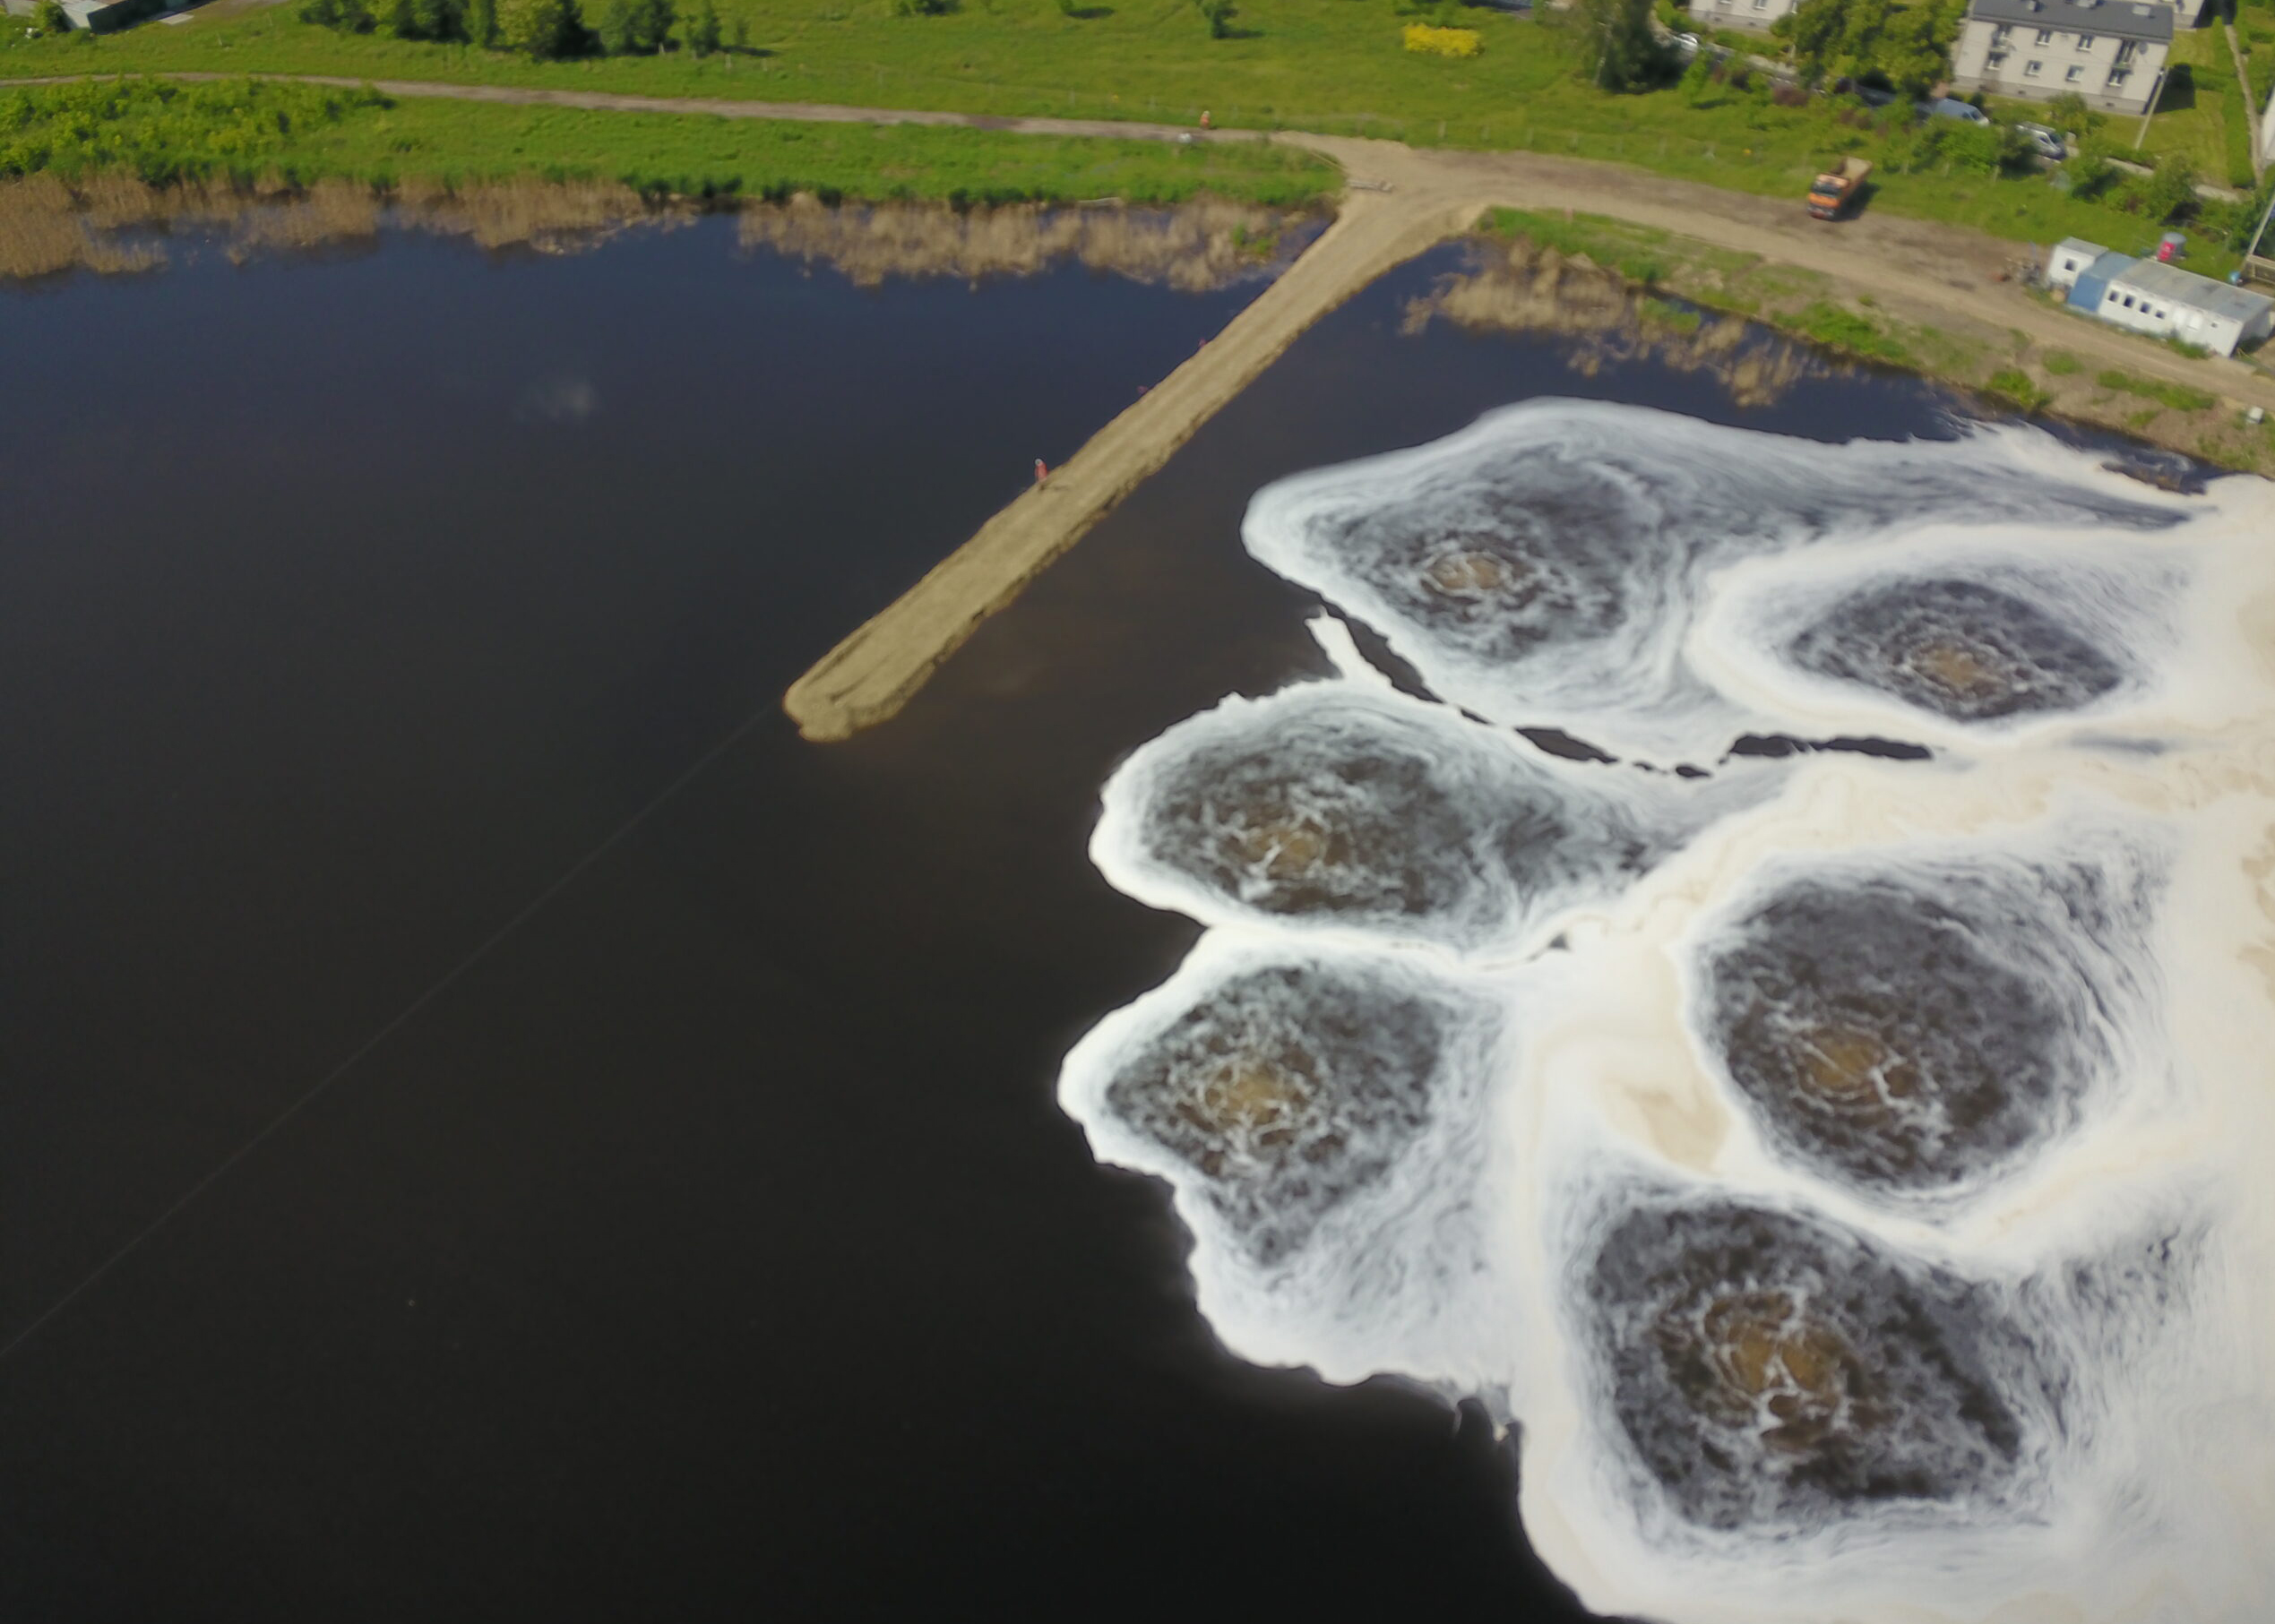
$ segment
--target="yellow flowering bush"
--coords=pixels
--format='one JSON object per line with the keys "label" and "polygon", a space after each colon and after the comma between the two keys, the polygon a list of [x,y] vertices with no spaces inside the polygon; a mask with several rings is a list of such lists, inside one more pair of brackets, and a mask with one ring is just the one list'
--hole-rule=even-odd
{"label": "yellow flowering bush", "polygon": [[1417,23],[1409,25],[1403,30],[1404,47],[1408,51],[1458,58],[1475,57],[1481,50],[1481,37],[1477,30]]}

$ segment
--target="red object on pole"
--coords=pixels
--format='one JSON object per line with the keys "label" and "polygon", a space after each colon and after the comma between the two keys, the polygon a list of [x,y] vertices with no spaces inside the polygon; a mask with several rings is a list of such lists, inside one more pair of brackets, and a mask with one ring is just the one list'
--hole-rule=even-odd
{"label": "red object on pole", "polygon": [[1048,470],[1044,460],[1038,458],[1034,462],[1034,476],[1038,486],[1046,483],[1048,476]]}
{"label": "red object on pole", "polygon": [[1207,129],[1211,127],[1211,120],[1210,112],[1204,108],[1200,116],[1199,124],[1202,128]]}

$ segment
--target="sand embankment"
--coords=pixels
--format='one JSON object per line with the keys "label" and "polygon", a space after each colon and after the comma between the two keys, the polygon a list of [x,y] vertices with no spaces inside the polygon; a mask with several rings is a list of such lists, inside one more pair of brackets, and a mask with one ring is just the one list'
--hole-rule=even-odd
{"label": "sand embankment", "polygon": [[1921,318],[1985,320],[2142,375],[2216,391],[2236,402],[2275,408],[2275,384],[2246,363],[2191,360],[2040,305],[1999,277],[2022,248],[1971,232],[1894,217],[1866,217],[1832,230],[1774,201],[1599,164],[1527,154],[1418,151],[1385,142],[1289,133],[1276,137],[1331,158],[1354,179],[1336,224],[1217,339],[1097,436],[1042,489],[1027,492],[888,608],[840,643],[788,692],[784,707],[808,739],[838,740],[892,716],[988,616],[1002,608],[1315,321],[1379,275],[1496,205],[1605,214],[1823,273]]}
{"label": "sand embankment", "polygon": [[1042,485],[1028,490],[880,614],[857,628],[794,684],[784,699],[785,709],[808,739],[840,740],[894,714],[987,617],[1001,608],[1270,365],[1314,322],[1386,271],[1469,222],[1446,197],[1354,191],[1330,229],[1215,339],[1104,428]]}

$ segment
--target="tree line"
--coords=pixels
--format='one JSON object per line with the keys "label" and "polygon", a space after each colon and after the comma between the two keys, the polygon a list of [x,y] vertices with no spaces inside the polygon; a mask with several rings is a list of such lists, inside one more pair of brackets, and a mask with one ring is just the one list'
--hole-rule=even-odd
{"label": "tree line", "polygon": [[304,0],[298,14],[306,21],[348,32],[381,34],[401,39],[459,43],[518,52],[540,59],[651,55],[678,48],[702,57],[729,48],[747,49],[747,23],[739,17],[733,22],[731,45],[714,0],[698,0],[683,14],[675,0],[598,0],[589,18],[582,0]]}

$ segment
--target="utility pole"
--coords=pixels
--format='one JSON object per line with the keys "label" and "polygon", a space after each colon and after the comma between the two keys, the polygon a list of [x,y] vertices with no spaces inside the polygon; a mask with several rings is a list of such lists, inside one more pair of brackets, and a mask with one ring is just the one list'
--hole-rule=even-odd
{"label": "utility pole", "polygon": [[2141,148],[2160,99],[2162,90],[2169,72],[2169,61],[2166,65],[2160,68],[2156,84],[2153,88],[2134,144],[2136,151]]}
{"label": "utility pole", "polygon": [[2275,195],[2271,195],[2269,204],[2244,256],[2244,273],[2248,280],[2255,268],[2262,263],[2258,252],[2268,232],[2271,219],[2275,219]]}

